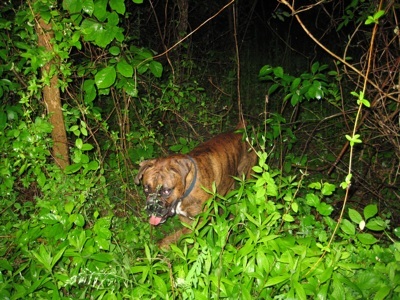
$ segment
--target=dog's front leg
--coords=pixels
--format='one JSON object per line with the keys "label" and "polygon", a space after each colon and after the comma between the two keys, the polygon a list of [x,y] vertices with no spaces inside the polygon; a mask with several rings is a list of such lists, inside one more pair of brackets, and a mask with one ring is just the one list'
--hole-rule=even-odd
{"label": "dog's front leg", "polygon": [[[192,231],[188,228],[184,227],[161,240],[158,244],[159,247],[163,249],[168,249],[170,248],[170,244],[175,244],[178,242],[182,235],[188,234]],[[181,215],[179,217],[181,221],[182,222],[190,225],[192,224],[193,220]]]}

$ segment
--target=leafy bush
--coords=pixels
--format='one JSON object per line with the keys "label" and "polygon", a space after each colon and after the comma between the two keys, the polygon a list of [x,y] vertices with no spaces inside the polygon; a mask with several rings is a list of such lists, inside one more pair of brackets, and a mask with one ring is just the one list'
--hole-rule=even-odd
{"label": "leafy bush", "polygon": [[284,96],[283,101],[290,100],[291,105],[294,106],[305,100],[310,100],[315,99],[319,100],[323,98],[332,98],[337,101],[339,96],[339,93],[337,87],[329,77],[337,75],[337,73],[333,71],[327,72],[328,65],[321,65],[318,61],[311,66],[311,73],[305,72],[297,77],[285,74],[282,67],[272,67],[268,65],[262,67],[259,73],[260,80],[272,83],[268,90],[268,94],[271,95],[279,90]]}

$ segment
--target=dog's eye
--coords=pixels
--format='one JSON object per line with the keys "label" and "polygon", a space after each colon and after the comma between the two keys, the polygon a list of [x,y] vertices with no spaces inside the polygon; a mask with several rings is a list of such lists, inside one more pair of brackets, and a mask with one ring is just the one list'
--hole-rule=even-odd
{"label": "dog's eye", "polygon": [[163,196],[169,196],[171,194],[172,190],[173,189],[164,189],[162,192]]}
{"label": "dog's eye", "polygon": [[149,186],[144,186],[144,191],[146,194],[149,193]]}

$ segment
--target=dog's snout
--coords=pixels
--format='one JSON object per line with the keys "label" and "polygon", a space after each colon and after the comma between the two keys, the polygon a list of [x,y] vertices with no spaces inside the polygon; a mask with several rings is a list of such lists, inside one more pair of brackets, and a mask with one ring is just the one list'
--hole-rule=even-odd
{"label": "dog's snout", "polygon": [[146,205],[146,209],[149,215],[152,215],[161,216],[165,215],[166,209],[165,205],[163,201],[157,198],[152,198],[154,199],[148,199]]}

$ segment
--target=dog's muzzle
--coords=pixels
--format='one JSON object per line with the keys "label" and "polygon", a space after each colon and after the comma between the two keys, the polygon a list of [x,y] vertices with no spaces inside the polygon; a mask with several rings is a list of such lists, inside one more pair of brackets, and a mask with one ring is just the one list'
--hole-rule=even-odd
{"label": "dog's muzzle", "polygon": [[176,213],[176,208],[181,200],[178,199],[169,204],[166,200],[162,199],[160,194],[156,192],[156,193],[147,195],[146,207],[146,211],[150,217],[150,224],[154,225],[158,225],[164,223],[168,217],[174,216]]}

